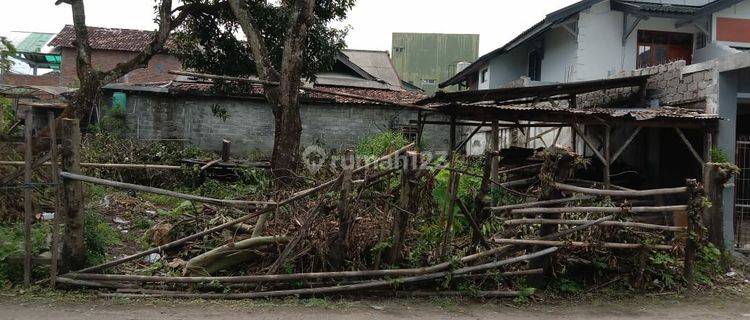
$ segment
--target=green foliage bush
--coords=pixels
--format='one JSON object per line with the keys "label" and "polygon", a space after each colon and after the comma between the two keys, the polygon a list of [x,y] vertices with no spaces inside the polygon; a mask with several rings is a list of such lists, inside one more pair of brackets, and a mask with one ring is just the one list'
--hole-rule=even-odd
{"label": "green foliage bush", "polygon": [[[20,257],[24,255],[23,226],[22,222],[21,223],[7,224],[0,225],[0,287],[12,283],[18,283],[22,279],[23,271],[22,264],[10,264],[10,257]],[[36,255],[48,250],[47,240],[49,233],[49,227],[45,224],[35,224],[32,228],[32,254]]]}
{"label": "green foliage bush", "polygon": [[12,108],[12,104],[10,100],[0,97],[0,133],[7,133],[12,125],[16,118],[15,112]]}
{"label": "green foliage bush", "polygon": [[104,262],[109,248],[122,243],[119,232],[113,228],[104,216],[93,210],[91,209],[86,211],[84,236],[87,253],[87,263],[92,265]]}
{"label": "green foliage bush", "polygon": [[379,157],[396,150],[410,143],[401,132],[395,131],[386,131],[363,139],[357,144],[357,154],[361,155]]}

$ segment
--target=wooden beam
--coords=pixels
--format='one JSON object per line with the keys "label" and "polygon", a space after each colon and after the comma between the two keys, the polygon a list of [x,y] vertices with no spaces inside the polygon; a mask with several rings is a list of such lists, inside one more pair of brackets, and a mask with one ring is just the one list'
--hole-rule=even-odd
{"label": "wooden beam", "polygon": [[680,138],[685,145],[697,161],[703,166],[705,165],[703,159],[695,149],[685,135],[683,131],[679,128],[674,128]]}
{"label": "wooden beam", "polygon": [[604,132],[604,155],[605,159],[604,163],[603,178],[604,186],[607,190],[611,188],[611,162],[612,164],[611,157],[611,133],[612,129],[606,124],[604,127],[605,134]]}
{"label": "wooden beam", "polygon": [[573,125],[572,127],[575,131],[581,138],[584,142],[601,161],[602,163],[606,163],[607,160],[605,158],[597,149],[595,146],[585,134],[580,129],[577,125]]}
{"label": "wooden beam", "polygon": [[510,205],[501,206],[497,207],[489,207],[485,209],[496,213],[497,212],[501,212],[524,208],[537,207],[566,203],[593,199],[593,197],[572,197],[570,198],[558,199],[542,201],[532,202]]}
{"label": "wooden beam", "polygon": [[641,131],[644,128],[640,127],[637,127],[635,131],[634,131],[620,148],[615,153],[612,157],[611,159],[611,163],[614,163],[627,148]]}

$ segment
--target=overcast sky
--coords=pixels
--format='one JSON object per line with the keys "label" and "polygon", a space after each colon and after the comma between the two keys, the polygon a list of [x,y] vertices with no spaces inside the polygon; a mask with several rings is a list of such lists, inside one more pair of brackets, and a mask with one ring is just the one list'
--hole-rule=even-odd
{"label": "overcast sky", "polygon": [[[516,35],[540,20],[548,13],[577,1],[574,0],[369,0],[357,0],[357,5],[351,12],[346,22],[352,28],[346,42],[351,49],[390,50],[391,32],[468,33],[480,33],[480,54],[493,50],[511,39]],[[70,7],[66,5],[54,6],[55,0],[3,0],[3,13],[0,19],[0,35],[6,35],[11,31],[31,31],[56,33],[66,24],[72,24]],[[88,25],[93,26],[144,29],[154,29],[153,16],[153,0],[85,0]]]}

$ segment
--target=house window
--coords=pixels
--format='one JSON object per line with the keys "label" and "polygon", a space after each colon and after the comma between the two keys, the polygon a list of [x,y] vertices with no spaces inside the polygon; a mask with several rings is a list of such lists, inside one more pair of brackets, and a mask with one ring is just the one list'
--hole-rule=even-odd
{"label": "house window", "polygon": [[661,32],[657,31],[639,30],[638,37],[637,68],[642,68],[664,64],[675,61],[681,60],[685,60],[687,64],[692,64],[693,42],[693,35],[688,33]]}
{"label": "house window", "polygon": [[488,69],[483,69],[480,73],[480,82],[482,83],[486,83],[488,80]]}
{"label": "house window", "polygon": [[529,53],[528,70],[528,77],[533,81],[541,81],[542,56],[539,50],[534,50]]}
{"label": "house window", "polygon": [[407,126],[402,126],[400,130],[405,139],[410,142],[415,142],[417,139],[419,128],[417,125],[405,125]]}

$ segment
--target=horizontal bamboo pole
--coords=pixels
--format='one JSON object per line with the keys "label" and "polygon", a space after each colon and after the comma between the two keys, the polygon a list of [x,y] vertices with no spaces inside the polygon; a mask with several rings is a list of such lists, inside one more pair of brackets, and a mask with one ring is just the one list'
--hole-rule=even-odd
{"label": "horizontal bamboo pole", "polygon": [[673,206],[636,207],[563,207],[541,208],[528,208],[511,210],[511,214],[533,214],[556,213],[635,213],[647,213],[670,212],[680,212],[688,210],[686,205],[675,205]]}
{"label": "horizontal bamboo pole", "polygon": [[687,187],[665,188],[661,189],[641,190],[634,190],[630,191],[622,190],[608,190],[596,189],[581,187],[559,183],[554,183],[554,186],[560,190],[565,191],[594,195],[599,195],[617,197],[643,197],[660,195],[677,194],[687,192]]}
{"label": "horizontal bamboo pole", "polygon": [[489,207],[485,209],[494,212],[500,212],[518,209],[559,204],[578,201],[589,200],[594,198],[592,197],[571,197],[569,198],[559,199],[542,201],[532,202],[518,204],[508,205],[496,207]]}
{"label": "horizontal bamboo pole", "polygon": [[525,255],[475,266],[460,268],[453,271],[445,271],[423,275],[386,280],[379,280],[348,285],[313,288],[285,290],[258,292],[236,293],[219,294],[211,293],[171,293],[157,294],[137,295],[140,297],[147,298],[190,298],[213,299],[245,299],[278,297],[296,295],[313,295],[360,291],[418,282],[441,278],[451,275],[457,275],[492,269],[515,263],[526,261],[553,253],[559,249],[555,247],[551,247],[540,251]]}
{"label": "horizontal bamboo pole", "polygon": [[[327,272],[307,273],[239,276],[174,277],[170,276],[149,276],[137,275],[73,273],[66,275],[67,278],[78,280],[92,280],[118,282],[161,283],[208,283],[212,282],[221,283],[251,283],[274,282],[344,278],[372,277],[395,276],[406,276],[419,275],[420,270],[426,270],[426,268],[417,268],[415,269],[373,270],[355,271]],[[497,276],[506,277],[539,274],[543,270],[539,269],[504,272]],[[464,277],[474,277],[468,275]]]}
{"label": "horizontal bamboo pole", "polygon": [[539,240],[514,239],[493,239],[494,242],[499,244],[514,245],[525,245],[561,247],[567,246],[582,247],[601,247],[611,249],[637,249],[644,248],[660,250],[672,250],[676,247],[668,245],[651,245],[639,244],[617,243],[604,242],[600,243],[571,242],[565,241]]}
{"label": "horizontal bamboo pole", "polygon": [[[81,167],[101,168],[134,169],[148,169],[171,170],[180,170],[183,168],[180,166],[166,165],[144,164],[125,164],[103,163],[81,163]],[[0,165],[9,166],[23,166],[24,162],[22,161],[0,161]],[[46,162],[41,165],[46,166],[50,166],[52,162]]]}
{"label": "horizontal bamboo pole", "polygon": [[60,176],[65,179],[75,180],[118,188],[133,190],[169,196],[181,199],[194,201],[218,205],[223,205],[239,207],[250,207],[257,206],[276,205],[276,202],[262,201],[231,200],[217,199],[181,193],[173,191],[152,187],[114,181],[77,174],[66,172],[60,172]]}
{"label": "horizontal bamboo pole", "polygon": [[[584,225],[592,220],[576,220],[554,219],[535,219],[523,218],[519,219],[507,220],[503,222],[506,225],[515,225],[538,224],[567,225]],[[599,224],[603,226],[609,226],[630,227],[644,229],[660,230],[678,232],[683,232],[687,229],[684,227],[670,226],[633,222],[610,221],[606,221]]]}

